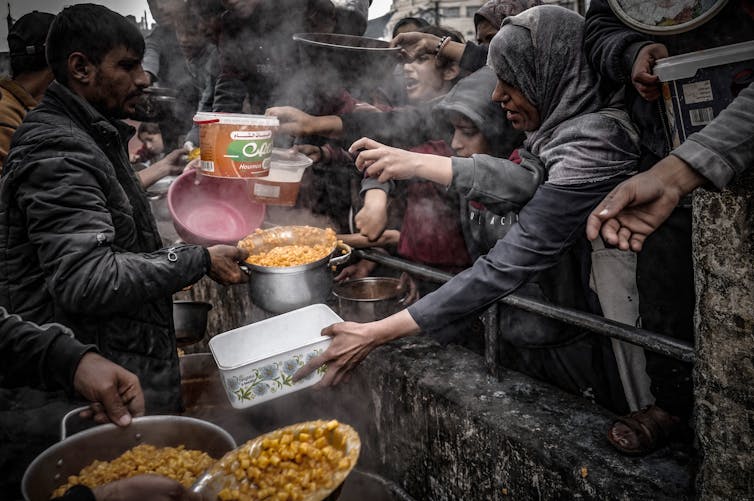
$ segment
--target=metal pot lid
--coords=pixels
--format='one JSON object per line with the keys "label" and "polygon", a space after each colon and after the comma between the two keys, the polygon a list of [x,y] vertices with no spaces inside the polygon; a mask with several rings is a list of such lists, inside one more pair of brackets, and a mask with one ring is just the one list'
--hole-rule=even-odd
{"label": "metal pot lid", "polygon": [[608,4],[619,19],[632,28],[648,34],[671,35],[685,32],[700,26],[715,16],[726,4],[728,0],[608,0]]}

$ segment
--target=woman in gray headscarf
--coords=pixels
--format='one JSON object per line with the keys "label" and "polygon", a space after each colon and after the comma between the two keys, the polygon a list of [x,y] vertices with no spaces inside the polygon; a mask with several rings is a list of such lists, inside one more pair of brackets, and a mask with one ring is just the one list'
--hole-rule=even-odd
{"label": "woman in gray headscarf", "polygon": [[[312,360],[297,376],[302,377],[324,363],[329,365],[323,384],[336,383],[375,347],[391,340],[424,331],[429,333],[466,315],[476,312],[516,290],[539,272],[555,265],[562,253],[582,235],[588,213],[614,186],[635,172],[638,149],[638,138],[624,111],[603,107],[597,88],[597,78],[586,61],[582,48],[583,17],[569,10],[555,6],[539,6],[507,19],[491,43],[488,63],[496,73],[499,82],[491,98],[503,106],[513,127],[526,133],[520,168],[506,160],[480,156],[464,159],[420,155],[385,146],[365,138],[351,145],[352,152],[365,147],[355,163],[370,176],[379,176],[380,180],[405,179],[416,174],[436,173],[435,181],[449,186],[465,176],[480,203],[485,203],[485,193],[494,194],[500,211],[500,193],[506,193],[512,210],[520,209],[518,221],[487,255],[479,258],[474,265],[407,309],[383,320],[364,324],[348,322],[333,325],[324,331],[335,338],[326,352]],[[474,184],[474,170],[483,167],[495,161],[501,174],[497,183]],[[518,168],[545,183],[513,184],[508,176],[515,178]]]}

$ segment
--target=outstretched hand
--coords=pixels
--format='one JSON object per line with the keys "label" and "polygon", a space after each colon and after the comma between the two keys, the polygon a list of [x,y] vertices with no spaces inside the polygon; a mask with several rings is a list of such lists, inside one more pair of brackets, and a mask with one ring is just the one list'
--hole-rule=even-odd
{"label": "outstretched hand", "polygon": [[387,226],[388,220],[388,202],[386,192],[380,189],[369,189],[364,196],[364,205],[360,211],[355,215],[354,220],[356,226],[362,235],[372,242],[376,241],[381,237]]}
{"label": "outstretched hand", "polygon": [[83,397],[91,403],[90,409],[82,413],[85,417],[92,417],[98,423],[112,422],[120,426],[126,426],[130,424],[133,417],[144,415],[145,409],[144,395],[137,376],[129,371],[94,352],[87,352],[80,360],[74,374],[74,389]]}
{"label": "outstretched hand", "polygon": [[415,177],[425,155],[388,146],[368,138],[361,138],[352,144],[349,149],[349,153],[358,153],[355,163],[357,168],[369,177],[376,177],[381,183],[393,180],[409,179]]}
{"label": "outstretched hand", "polygon": [[378,345],[373,337],[368,331],[369,324],[361,324],[353,322],[342,322],[330,326],[322,330],[322,335],[334,338],[326,351],[313,358],[296,372],[293,377],[294,382],[306,377],[325,363],[328,367],[325,374],[318,386],[324,386],[335,385],[343,381],[354,368]]}
{"label": "outstretched hand", "polygon": [[632,68],[631,77],[634,86],[643,99],[650,101],[656,100],[660,95],[659,82],[659,78],[652,73],[657,60],[668,57],[668,51],[664,44],[654,43],[644,46],[637,55]]}
{"label": "outstretched hand", "polygon": [[313,131],[315,117],[297,108],[291,106],[269,107],[264,114],[277,117],[280,123],[278,132],[296,137],[312,135]]}
{"label": "outstretched hand", "polygon": [[293,381],[298,381],[306,377],[324,364],[328,365],[325,374],[318,386],[326,386],[338,384],[349,376],[350,372],[375,348],[392,340],[418,333],[420,329],[407,310],[403,310],[393,315],[379,321],[362,324],[353,322],[345,322],[334,324],[322,330],[322,335],[334,338],[325,352],[313,358],[296,372],[293,377]]}
{"label": "outstretched hand", "polygon": [[705,178],[692,169],[684,161],[670,154],[647,171],[640,173],[621,183],[609,193],[591,213],[587,220],[587,236],[591,241],[601,234],[607,243],[623,250],[640,251],[647,237],[659,227],[669,216],[684,195],[704,183]]}
{"label": "outstretched hand", "polygon": [[401,54],[406,61],[412,61],[426,54],[435,54],[440,38],[432,34],[420,32],[407,32],[397,35],[390,43],[390,47],[401,47]]}

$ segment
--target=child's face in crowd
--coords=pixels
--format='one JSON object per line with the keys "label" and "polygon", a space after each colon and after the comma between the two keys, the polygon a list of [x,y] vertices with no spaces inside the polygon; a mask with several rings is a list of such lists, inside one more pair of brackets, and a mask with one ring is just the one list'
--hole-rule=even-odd
{"label": "child's face in crowd", "polygon": [[195,57],[199,54],[206,44],[206,40],[203,32],[200,27],[200,23],[196,23],[189,19],[182,19],[175,22],[175,30],[178,43],[185,58],[190,59]]}
{"label": "child's face in crowd", "polygon": [[533,131],[539,128],[541,121],[539,113],[537,109],[518,89],[499,79],[492,95],[492,100],[500,103],[503,108],[507,113],[507,118],[516,130],[527,131]]}
{"label": "child's face in crowd", "polygon": [[498,29],[485,19],[482,19],[478,24],[476,28],[476,40],[479,45],[484,46],[489,46],[492,39],[498,31]]}
{"label": "child's face in crowd", "polygon": [[405,78],[407,95],[409,102],[414,103],[426,102],[431,99],[442,95],[446,93],[449,87],[449,83],[444,77],[444,70],[436,65],[436,58],[434,55],[424,54],[413,61],[409,63],[404,64],[404,74]]}
{"label": "child's face in crowd", "polygon": [[450,121],[454,128],[454,133],[451,145],[458,157],[469,157],[474,154],[486,154],[490,152],[489,144],[484,136],[472,121],[459,113],[453,113],[450,117]]}
{"label": "child's face in crowd", "polygon": [[153,156],[159,155],[164,151],[164,147],[162,138],[161,134],[157,133],[142,132],[139,136],[139,138],[143,144],[145,149]]}

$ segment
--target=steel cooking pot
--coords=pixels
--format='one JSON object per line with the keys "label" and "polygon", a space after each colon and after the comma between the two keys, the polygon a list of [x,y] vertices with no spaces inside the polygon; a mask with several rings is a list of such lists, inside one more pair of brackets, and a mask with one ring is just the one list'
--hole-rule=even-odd
{"label": "steel cooking pot", "polygon": [[173,316],[177,345],[181,347],[195,343],[203,339],[206,331],[208,311],[212,309],[212,304],[201,301],[177,300],[179,301],[173,301]]}
{"label": "steel cooking pot", "polygon": [[344,282],[335,286],[333,293],[338,299],[339,313],[344,320],[364,323],[385,318],[399,311],[405,307],[406,290],[400,288],[400,279],[385,277],[368,277]]}
{"label": "steel cooking pot", "polygon": [[129,426],[124,428],[111,424],[99,425],[66,438],[66,422],[71,416],[79,413],[83,408],[70,411],[63,419],[60,442],[50,447],[37,457],[27,468],[22,480],[22,493],[27,501],[48,501],[54,489],[66,482],[68,476],[78,474],[80,470],[96,459],[106,461],[112,460],[128,450],[142,443],[146,443],[159,447],[184,445],[187,449],[202,450],[217,459],[236,447],[235,441],[229,433],[212,423],[189,417],[161,415],[135,418]]}
{"label": "steel cooking pot", "polygon": [[[264,310],[274,313],[283,313],[313,304],[324,303],[332,291],[333,277],[331,267],[340,265],[350,258],[351,248],[344,244],[335,244],[330,254],[316,261],[299,266],[281,267],[262,266],[246,263],[244,266],[250,276],[249,285],[252,302]],[[326,239],[325,230],[302,226],[281,226],[258,232],[248,237],[254,240],[254,253],[266,251],[276,246],[289,245],[314,245],[324,243]]]}

